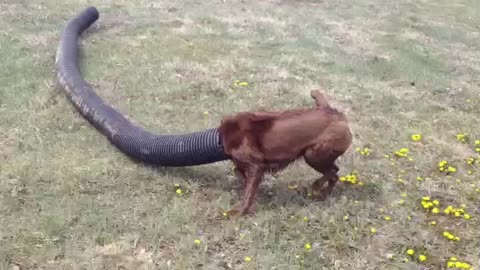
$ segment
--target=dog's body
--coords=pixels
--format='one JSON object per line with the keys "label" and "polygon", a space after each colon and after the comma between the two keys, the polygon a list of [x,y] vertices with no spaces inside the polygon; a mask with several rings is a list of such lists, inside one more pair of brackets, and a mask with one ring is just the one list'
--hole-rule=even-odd
{"label": "dog's body", "polygon": [[[298,109],[281,112],[244,112],[223,119],[219,129],[224,145],[224,149],[235,165],[236,174],[243,182],[243,196],[241,205],[235,209],[230,211],[230,215],[241,215],[252,212],[257,193],[257,188],[266,172],[276,172],[283,169],[291,163],[303,156],[307,164],[324,175],[316,180],[312,186],[314,196],[323,198],[331,192],[338,179],[338,168],[335,163],[336,159],[350,147],[352,141],[352,137],[346,117],[340,112],[330,107],[328,102],[320,91],[315,90],[310,93],[316,104],[315,108]],[[328,180],[328,187],[323,187]]]}

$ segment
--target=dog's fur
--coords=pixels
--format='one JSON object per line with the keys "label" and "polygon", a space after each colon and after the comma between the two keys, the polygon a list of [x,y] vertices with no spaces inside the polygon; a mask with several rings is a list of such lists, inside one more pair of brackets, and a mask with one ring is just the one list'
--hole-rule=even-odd
{"label": "dog's fur", "polygon": [[[335,163],[336,159],[340,156],[350,147],[352,140],[352,135],[348,126],[348,121],[344,114],[332,108],[320,90],[312,90],[311,95],[317,105],[313,108],[296,109],[280,112],[244,112],[225,117],[222,121],[219,130],[225,151],[230,157],[235,166],[235,172],[242,181],[243,187],[243,197],[240,205],[229,211],[229,216],[237,216],[245,214],[254,214],[254,210],[258,187],[265,173],[273,173],[281,170],[302,156],[308,165],[324,175],[312,184],[312,192],[315,197],[323,199],[330,194],[339,178],[337,174],[339,169]],[[324,187],[325,183],[329,184]]]}

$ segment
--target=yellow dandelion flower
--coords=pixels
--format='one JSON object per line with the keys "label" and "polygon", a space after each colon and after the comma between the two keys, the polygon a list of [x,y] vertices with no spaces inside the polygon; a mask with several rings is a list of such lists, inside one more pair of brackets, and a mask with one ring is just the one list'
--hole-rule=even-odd
{"label": "yellow dandelion flower", "polygon": [[414,255],[415,251],[412,249],[408,249],[407,252],[408,255]]}
{"label": "yellow dandelion flower", "polygon": [[248,256],[245,256],[244,259],[245,262],[249,262],[252,261],[252,258]]}
{"label": "yellow dandelion flower", "polygon": [[436,221],[432,221],[431,220],[430,225],[434,226],[438,223]]}
{"label": "yellow dandelion flower", "polygon": [[439,201],[438,200],[434,200],[433,203],[434,205],[438,206],[439,205]]}
{"label": "yellow dandelion flower", "polygon": [[435,214],[437,214],[441,211],[439,209],[435,207],[435,208],[432,209],[432,213]]}
{"label": "yellow dandelion flower", "polygon": [[454,173],[458,170],[456,168],[452,166],[448,166],[447,168],[447,172]]}
{"label": "yellow dandelion flower", "polygon": [[288,188],[294,190],[292,189],[297,189],[298,187],[299,186],[295,184],[293,185],[288,185]]}
{"label": "yellow dandelion flower", "polygon": [[345,221],[349,220],[349,216],[347,215],[346,214],[343,218],[344,222]]}
{"label": "yellow dandelion flower", "polygon": [[468,134],[466,133],[460,133],[462,134],[458,134],[456,135],[457,141],[458,141],[462,143],[465,143],[466,142],[468,138]]}
{"label": "yellow dandelion flower", "polygon": [[304,247],[306,250],[310,250],[311,248],[311,244],[307,243],[304,245]]}
{"label": "yellow dandelion flower", "polygon": [[195,238],[194,243],[198,245],[201,244],[201,240],[197,239],[196,240]]}
{"label": "yellow dandelion flower", "polygon": [[468,214],[464,214],[464,216],[463,216],[465,220],[468,220],[472,217]]}
{"label": "yellow dandelion flower", "polygon": [[418,176],[416,178],[417,181],[423,181],[424,179],[422,177]]}
{"label": "yellow dandelion flower", "polygon": [[429,196],[426,196],[422,197],[422,200],[425,201],[429,201],[430,199],[430,197]]}
{"label": "yellow dandelion flower", "polygon": [[427,259],[426,255],[421,254],[420,256],[419,254],[419,261],[422,262],[426,260],[427,260]]}
{"label": "yellow dandelion flower", "polygon": [[386,221],[390,221],[391,219],[391,217],[390,216],[385,216],[384,218]]}
{"label": "yellow dandelion flower", "polygon": [[239,81],[238,86],[248,86],[249,84],[250,83],[243,81],[245,82],[240,82]]}
{"label": "yellow dandelion flower", "polygon": [[176,191],[176,192],[180,197],[183,193],[183,192],[179,187]]}
{"label": "yellow dandelion flower", "polygon": [[305,222],[307,222],[308,221],[308,217],[304,217],[303,220]]}
{"label": "yellow dandelion flower", "polygon": [[450,261],[448,262],[447,263],[447,267],[450,268],[454,268],[455,266],[455,262]]}
{"label": "yellow dandelion flower", "polygon": [[377,231],[375,228],[372,228],[370,229],[371,233],[375,234]]}
{"label": "yellow dandelion flower", "polygon": [[451,256],[450,261],[456,261],[459,260],[455,257],[452,257]]}
{"label": "yellow dandelion flower", "polygon": [[420,134],[412,134],[411,137],[412,141],[415,141],[416,142],[421,140],[422,139],[422,135]]}

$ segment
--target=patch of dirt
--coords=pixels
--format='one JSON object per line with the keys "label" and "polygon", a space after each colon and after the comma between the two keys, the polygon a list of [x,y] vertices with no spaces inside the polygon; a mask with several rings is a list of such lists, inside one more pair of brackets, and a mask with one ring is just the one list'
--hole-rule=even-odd
{"label": "patch of dirt", "polygon": [[119,78],[108,77],[102,80],[98,81],[93,85],[96,89],[95,88],[96,93],[104,99],[105,103],[109,104],[122,114],[126,116],[128,115],[128,97],[122,94],[123,93],[119,82]]}
{"label": "patch of dirt", "polygon": [[154,269],[154,266],[152,258],[152,252],[149,252],[143,248],[138,248],[133,251],[134,252],[130,251],[130,246],[126,243],[122,242],[118,242],[103,246],[97,246],[94,252],[102,258],[102,262],[104,269]]}

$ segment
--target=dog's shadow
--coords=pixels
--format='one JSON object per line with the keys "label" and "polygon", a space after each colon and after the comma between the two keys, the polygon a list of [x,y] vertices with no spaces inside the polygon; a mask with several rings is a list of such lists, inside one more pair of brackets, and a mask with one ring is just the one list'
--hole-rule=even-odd
{"label": "dog's shadow", "polygon": [[[269,175],[265,175],[265,179],[261,184],[258,191],[257,209],[274,210],[281,208],[298,207],[304,207],[313,203],[320,206],[324,204],[327,205],[335,201],[335,199],[344,196],[353,201],[361,201],[372,200],[381,195],[383,191],[380,185],[373,183],[367,183],[363,186],[349,186],[349,184],[338,182],[331,194],[327,196],[325,200],[319,200],[313,197],[309,194],[310,186],[316,178],[307,179],[300,181],[295,185],[291,185],[284,179],[278,179]],[[159,167],[152,165],[146,165],[162,176],[169,176],[175,178],[180,178],[195,184],[201,188],[211,189],[219,191],[232,193],[231,202],[232,207],[240,202],[242,194],[240,181],[236,177],[232,170],[228,166],[208,165],[204,165],[192,167]]]}

